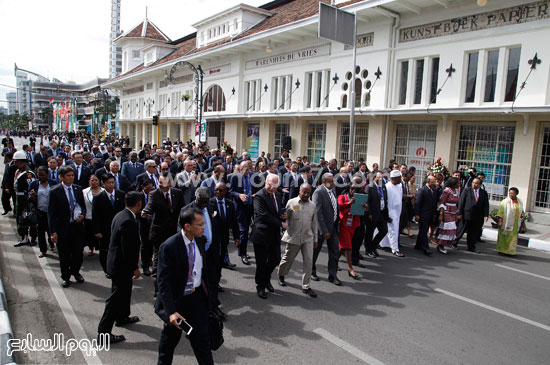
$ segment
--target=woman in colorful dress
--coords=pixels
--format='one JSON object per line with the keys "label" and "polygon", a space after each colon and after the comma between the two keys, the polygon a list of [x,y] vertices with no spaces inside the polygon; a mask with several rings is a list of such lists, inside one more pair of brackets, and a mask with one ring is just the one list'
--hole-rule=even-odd
{"label": "woman in colorful dress", "polygon": [[440,213],[439,218],[440,223],[438,236],[437,247],[438,251],[443,254],[447,254],[446,246],[454,246],[456,241],[457,221],[459,218],[456,213],[458,209],[458,203],[460,198],[460,194],[458,189],[459,185],[459,179],[452,177],[446,181],[446,187],[443,191],[440,198],[438,208]]}
{"label": "woman in colorful dress", "polygon": [[84,222],[85,228],[85,241],[89,249],[88,256],[93,256],[95,248],[99,249],[99,240],[95,236],[93,231],[92,220],[92,206],[94,197],[100,194],[104,190],[100,185],[99,178],[92,174],[89,180],[89,187],[82,190],[84,197],[86,209],[86,214]]}
{"label": "woman in colorful dress", "polygon": [[524,216],[523,203],[517,196],[519,192],[518,188],[513,187],[509,189],[509,196],[500,202],[500,206],[496,215],[499,217],[498,229],[497,248],[498,253],[513,256],[516,254],[516,250],[518,239],[518,235],[521,221]]}
{"label": "woman in colorful dress", "polygon": [[361,225],[360,216],[351,214],[351,207],[355,200],[353,196],[358,188],[355,186],[349,186],[344,194],[338,196],[339,214],[339,241],[340,255],[344,254],[348,264],[348,275],[358,281],[360,277],[354,270],[352,264],[352,259],[351,255],[352,251],[352,239],[356,228]]}

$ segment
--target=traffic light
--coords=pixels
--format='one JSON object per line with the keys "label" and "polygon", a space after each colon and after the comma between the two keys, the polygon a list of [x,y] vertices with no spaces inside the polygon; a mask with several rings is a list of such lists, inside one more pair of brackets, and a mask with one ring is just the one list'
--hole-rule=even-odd
{"label": "traffic light", "polygon": [[159,117],[155,115],[154,117],[153,115],[153,125],[156,125],[154,126],[158,125],[158,123]]}

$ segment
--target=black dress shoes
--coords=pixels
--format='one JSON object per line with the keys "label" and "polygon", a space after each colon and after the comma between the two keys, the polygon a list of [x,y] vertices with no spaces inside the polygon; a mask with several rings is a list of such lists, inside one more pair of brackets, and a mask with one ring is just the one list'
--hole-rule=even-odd
{"label": "black dress shoes", "polygon": [[[107,336],[106,336],[110,344],[112,344],[125,341],[126,340],[124,336],[123,335],[119,335],[107,334]],[[103,340],[105,337],[100,335],[102,335],[103,334],[98,334],[97,340],[99,345],[103,345]]]}
{"label": "black dress shoes", "polygon": [[9,211],[5,211],[4,213],[1,214],[4,216],[8,214],[11,210],[7,210]]}
{"label": "black dress shoes", "polygon": [[107,273],[105,273],[105,277],[108,279],[111,279],[111,275]]}
{"label": "black dress shoes", "polygon": [[428,249],[424,251],[424,254],[429,257],[433,255],[432,254],[431,250]]}
{"label": "black dress shoes", "polygon": [[137,316],[131,316],[133,317],[128,317],[116,322],[115,325],[115,326],[119,327],[130,324],[135,323],[140,321],[139,317]]}
{"label": "black dress shoes", "polygon": [[212,311],[215,315],[217,315],[220,319],[225,320],[227,318],[227,314],[224,313],[219,307],[215,307]]}
{"label": "black dress shoes", "polygon": [[71,284],[69,280],[63,280],[62,283],[62,287],[64,288],[68,288],[70,285]]}
{"label": "black dress shoes", "polygon": [[315,274],[311,274],[310,280],[311,279],[313,281],[320,281],[319,277]]}
{"label": "black dress shoes", "polygon": [[360,259],[358,260],[365,260],[365,257],[363,255],[359,254],[358,258]]}
{"label": "black dress shoes", "polygon": [[257,294],[260,298],[265,299],[267,299],[267,295],[264,288],[260,288],[262,289],[257,289]]}
{"label": "black dress shoes", "polygon": [[267,290],[272,293],[276,292],[275,291],[274,288],[270,282],[269,281],[266,285]]}
{"label": "black dress shoes", "polygon": [[149,267],[143,267],[142,270],[143,271],[143,275],[147,276],[151,276],[151,272]]}
{"label": "black dress shoes", "polygon": [[84,279],[82,275],[78,274],[77,274],[75,275],[74,276],[75,280],[79,283],[84,283],[85,280]]}
{"label": "black dress shoes", "polygon": [[278,280],[278,284],[281,286],[286,286],[285,280],[284,276],[279,276]]}
{"label": "black dress shoes", "polygon": [[328,281],[334,284],[334,285],[341,286],[342,286],[342,282],[336,277],[329,277]]}
{"label": "black dress shoes", "polygon": [[28,239],[26,238],[18,242],[13,246],[16,247],[20,247],[25,245],[29,245],[30,243]]}
{"label": "black dress shoes", "polygon": [[249,260],[247,256],[242,256],[241,259],[242,263],[246,265],[250,265],[250,264]]}
{"label": "black dress shoes", "polygon": [[373,252],[372,250],[372,253],[376,259],[377,258],[380,256],[377,251],[376,248]]}
{"label": "black dress shoes", "polygon": [[218,291],[219,292],[223,293],[225,291],[218,283],[217,287]]}
{"label": "black dress shoes", "polygon": [[468,249],[469,252],[472,252],[478,254],[482,252],[477,249]]}
{"label": "black dress shoes", "polygon": [[313,298],[316,298],[317,296],[317,295],[311,288],[307,288],[302,290],[304,294],[305,294]]}
{"label": "black dress shoes", "polygon": [[33,238],[30,243],[30,244],[28,245],[33,246],[37,245],[37,239],[35,238]]}
{"label": "black dress shoes", "polygon": [[222,267],[226,269],[228,269],[233,270],[236,266],[237,265],[232,263],[228,262],[230,263],[223,263]]}
{"label": "black dress shoes", "polygon": [[480,243],[485,243],[485,240],[484,240],[480,238],[481,239],[476,240]]}

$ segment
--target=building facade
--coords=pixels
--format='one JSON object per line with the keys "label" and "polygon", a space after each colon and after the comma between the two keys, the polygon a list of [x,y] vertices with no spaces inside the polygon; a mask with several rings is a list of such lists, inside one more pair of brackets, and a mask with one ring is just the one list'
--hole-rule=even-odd
{"label": "building facade", "polygon": [[6,93],[6,99],[8,103],[8,114],[13,114],[16,112],[17,108],[17,93],[15,92],[10,92]]}
{"label": "building facade", "polygon": [[110,78],[114,78],[122,72],[122,48],[114,44],[114,40],[119,37],[122,33],[120,27],[120,10],[121,0],[112,0],[111,8],[111,12],[110,16],[111,20],[110,24],[111,24],[109,56],[109,72]]}
{"label": "building facade", "polygon": [[[416,167],[420,178],[430,163],[439,157],[450,170],[468,166],[486,173],[486,188],[493,203],[501,201],[510,186],[518,187],[527,209],[547,219],[550,207],[550,49],[543,40],[550,36],[550,6],[548,1],[490,1],[483,7],[466,0],[419,0],[414,2],[393,0],[335,2],[338,7],[357,14],[357,68],[352,70],[352,47],[317,37],[319,0],[277,0],[257,8],[241,5],[212,16],[196,24],[197,33],[166,44],[164,50],[137,62],[104,85],[121,94],[120,133],[129,136],[134,147],[166,138],[186,140],[195,138],[195,98],[197,94],[193,75],[187,67],[173,66],[182,60],[201,66],[204,71],[202,102],[209,146],[227,141],[238,151],[247,148],[252,156],[262,150],[277,155],[282,151],[282,137],[292,136],[291,157],[306,156],[315,162],[320,157],[342,160],[364,158],[370,166],[375,162],[385,166],[390,159]],[[355,147],[352,156],[348,156],[350,105],[356,106]],[[159,127],[152,127],[152,115],[160,115]],[[166,81],[172,70],[174,82]],[[351,101],[351,89],[355,90],[355,99]]]}

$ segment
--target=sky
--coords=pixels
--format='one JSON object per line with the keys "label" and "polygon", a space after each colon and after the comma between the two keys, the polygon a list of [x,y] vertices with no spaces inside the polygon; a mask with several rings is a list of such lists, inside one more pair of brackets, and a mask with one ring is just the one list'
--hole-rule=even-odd
{"label": "sky", "polygon": [[[108,73],[111,0],[0,0],[0,84],[15,86],[14,62],[21,68],[35,72],[49,78],[54,77],[62,81],[87,82],[97,77],[108,78]],[[137,25],[145,18],[146,6],[149,20],[173,40],[177,39],[195,31],[190,25],[209,16],[240,3],[257,6],[270,2],[270,0],[121,0],[121,30],[125,32]],[[5,93],[16,90],[0,85],[0,106],[7,106]]]}

